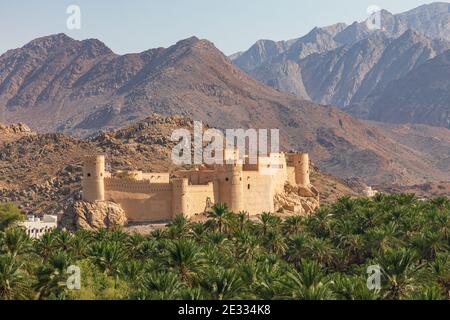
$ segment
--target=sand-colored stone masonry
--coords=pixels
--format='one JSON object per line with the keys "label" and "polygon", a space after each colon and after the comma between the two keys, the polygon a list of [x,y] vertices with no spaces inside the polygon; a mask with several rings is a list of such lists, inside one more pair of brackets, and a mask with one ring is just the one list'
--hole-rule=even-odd
{"label": "sand-colored stone masonry", "polygon": [[258,164],[254,165],[246,164],[232,164],[205,166],[190,170],[182,170],[171,173],[144,173],[137,171],[113,173],[105,172],[105,157],[101,155],[86,157],[83,170],[83,200],[90,202],[103,201],[107,200],[120,204],[130,221],[160,221],[171,220],[176,215],[182,213],[189,217],[206,211],[213,205],[217,203],[226,203],[233,212],[245,211],[253,215],[274,211],[274,196],[284,191],[285,183],[310,188],[309,171],[309,159],[308,154],[300,153],[281,153],[258,158]]}

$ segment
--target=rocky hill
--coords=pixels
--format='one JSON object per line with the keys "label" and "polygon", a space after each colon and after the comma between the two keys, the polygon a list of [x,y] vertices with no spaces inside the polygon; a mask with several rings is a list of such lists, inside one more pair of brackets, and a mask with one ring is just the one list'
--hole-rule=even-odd
{"label": "rocky hill", "polygon": [[[0,200],[4,202],[14,202],[24,211],[38,214],[45,213],[60,214],[75,202],[80,200],[82,159],[84,155],[95,153],[102,153],[107,155],[108,170],[129,170],[140,169],[147,172],[169,170],[175,169],[171,162],[170,157],[174,142],[170,141],[171,132],[175,129],[186,129],[192,132],[193,128],[193,121],[183,116],[175,116],[167,117],[155,114],[128,127],[100,134],[95,137],[87,139],[78,139],[62,134],[35,134],[23,137],[19,137],[0,146]],[[322,173],[314,167],[312,180],[322,194],[324,203],[332,202],[336,197],[347,195],[357,195],[358,192],[354,190],[342,180]]]}
{"label": "rocky hill", "polygon": [[25,212],[42,213],[60,213],[72,202],[80,199],[82,159],[84,155],[96,153],[106,154],[109,166],[115,170],[126,170],[139,168],[148,172],[171,169],[170,154],[173,146],[172,142],[167,140],[167,134],[176,128],[192,129],[192,121],[182,117],[166,117],[154,115],[129,127],[115,131],[104,133],[89,139],[78,139],[61,133],[43,134],[35,134],[17,138],[0,146],[0,199],[4,202],[12,201],[19,205]]}

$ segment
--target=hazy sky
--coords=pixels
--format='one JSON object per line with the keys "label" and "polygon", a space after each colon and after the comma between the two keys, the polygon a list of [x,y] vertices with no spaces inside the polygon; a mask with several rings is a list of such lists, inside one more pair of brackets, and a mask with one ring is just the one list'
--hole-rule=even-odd
{"label": "hazy sky", "polygon": [[[166,47],[180,40],[194,35],[214,42],[217,47],[227,54],[246,49],[258,39],[284,40],[302,36],[315,26],[322,26],[340,22],[350,23],[356,20],[360,21],[366,19],[366,9],[373,4],[396,14],[430,2],[419,0],[200,0],[74,0],[70,1],[62,0],[0,0],[0,53],[23,45],[36,37],[63,32],[76,39],[97,38],[118,53],[137,52],[160,46]],[[67,15],[66,10],[70,4],[78,5],[81,10],[81,30],[68,30],[66,26]]]}

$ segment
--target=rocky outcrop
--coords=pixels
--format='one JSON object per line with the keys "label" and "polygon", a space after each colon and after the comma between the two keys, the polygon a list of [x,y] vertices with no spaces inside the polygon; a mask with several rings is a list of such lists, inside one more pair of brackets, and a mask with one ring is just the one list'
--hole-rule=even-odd
{"label": "rocky outcrop", "polygon": [[61,227],[73,231],[81,229],[88,230],[113,229],[125,225],[127,219],[124,211],[119,204],[107,201],[92,203],[81,201],[77,201],[65,212],[61,221]]}
{"label": "rocky outcrop", "polygon": [[310,187],[294,186],[286,183],[284,192],[280,194],[275,194],[274,200],[275,208],[277,212],[291,212],[297,214],[303,215],[307,215],[313,213],[320,205],[320,200],[319,193],[312,184]]}
{"label": "rocky outcrop", "polygon": [[32,131],[27,125],[22,123],[17,123],[19,124],[13,124],[8,126],[1,124],[0,125],[0,133],[3,134],[28,134],[32,133]]}
{"label": "rocky outcrop", "polygon": [[1,124],[0,122],[0,145],[6,144],[6,143],[15,141],[23,137],[30,136],[35,134],[28,126],[22,123],[7,125]]}

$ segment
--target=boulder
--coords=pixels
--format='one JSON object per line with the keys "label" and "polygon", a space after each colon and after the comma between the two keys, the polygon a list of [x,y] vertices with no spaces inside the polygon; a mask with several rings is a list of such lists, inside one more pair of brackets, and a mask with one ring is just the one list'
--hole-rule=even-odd
{"label": "boulder", "polygon": [[312,186],[307,187],[297,186],[293,186],[289,184],[285,184],[285,189],[283,193],[276,194],[274,198],[274,203],[276,211],[284,211],[291,212],[295,214],[306,215],[313,213],[320,205],[320,201],[319,192]]}
{"label": "boulder", "polygon": [[61,220],[61,227],[68,229],[66,230],[75,231],[81,229],[89,230],[112,229],[125,225],[127,219],[124,211],[119,204],[107,201],[97,202],[93,203],[82,201],[76,201],[66,210]]}

